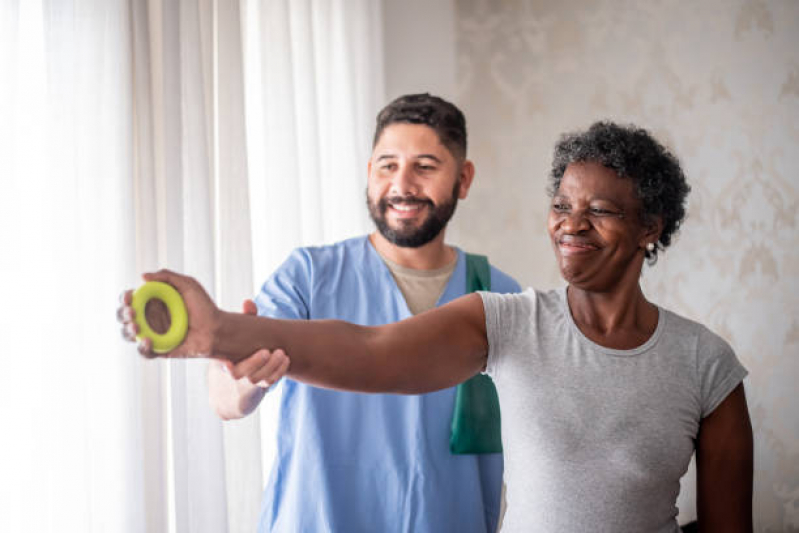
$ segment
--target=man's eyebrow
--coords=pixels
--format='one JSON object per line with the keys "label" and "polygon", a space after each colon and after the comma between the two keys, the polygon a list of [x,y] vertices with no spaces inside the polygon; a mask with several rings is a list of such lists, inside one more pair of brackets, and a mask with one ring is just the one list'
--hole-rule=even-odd
{"label": "man's eyebrow", "polygon": [[420,154],[416,156],[416,159],[431,159],[438,163],[442,163],[442,160],[436,156],[432,154]]}
{"label": "man's eyebrow", "polygon": [[[442,163],[442,160],[434,154],[428,154],[425,153],[414,156],[414,159],[430,159],[438,163]],[[396,159],[398,156],[392,153],[381,154],[381,155],[377,157],[376,161],[378,162],[390,159]]]}

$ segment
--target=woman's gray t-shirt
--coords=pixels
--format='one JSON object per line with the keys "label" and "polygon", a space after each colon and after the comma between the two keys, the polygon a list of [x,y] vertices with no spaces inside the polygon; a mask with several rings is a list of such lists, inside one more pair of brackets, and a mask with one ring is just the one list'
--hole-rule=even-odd
{"label": "woman's gray t-shirt", "polygon": [[645,344],[633,350],[610,350],[591,341],[578,329],[569,312],[565,288],[542,293],[531,289],[519,294],[480,293],[485,309],[489,352],[486,372],[495,380],[500,401],[508,506],[502,532],[678,532],[676,503],[680,478],[687,471],[701,419],[709,415],[748,374],[728,344],[705,327],[659,307],[657,330]]}

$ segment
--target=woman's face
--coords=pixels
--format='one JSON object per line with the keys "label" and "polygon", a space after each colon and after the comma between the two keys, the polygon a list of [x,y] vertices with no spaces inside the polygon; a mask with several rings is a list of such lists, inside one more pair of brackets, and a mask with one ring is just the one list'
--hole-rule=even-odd
{"label": "woman's face", "polygon": [[637,284],[643,262],[646,243],[656,241],[659,230],[659,223],[645,227],[639,214],[640,204],[632,180],[619,177],[614,171],[597,163],[584,162],[569,164],[551,203],[548,220],[548,229],[562,276],[572,285],[586,290],[603,291],[617,287],[623,280]]}

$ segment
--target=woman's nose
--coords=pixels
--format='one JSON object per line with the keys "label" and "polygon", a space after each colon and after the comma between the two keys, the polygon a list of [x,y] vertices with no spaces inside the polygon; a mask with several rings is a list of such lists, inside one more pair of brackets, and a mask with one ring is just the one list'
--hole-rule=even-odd
{"label": "woman's nose", "polygon": [[585,230],[589,228],[590,224],[586,215],[586,210],[582,209],[578,210],[571,210],[570,212],[562,214],[561,226],[568,232],[577,232]]}

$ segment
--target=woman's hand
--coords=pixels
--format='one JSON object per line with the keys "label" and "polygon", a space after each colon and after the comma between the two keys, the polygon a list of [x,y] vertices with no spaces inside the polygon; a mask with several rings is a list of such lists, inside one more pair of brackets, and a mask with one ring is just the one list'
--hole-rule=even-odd
{"label": "woman's hand", "polygon": [[[180,345],[168,353],[158,354],[152,351],[152,341],[145,338],[138,340],[138,351],[147,358],[158,357],[179,358],[202,357],[213,357],[216,336],[219,326],[220,311],[200,284],[192,278],[166,270],[162,270],[142,275],[145,281],[157,281],[168,283],[180,293],[188,312],[188,330],[186,336]],[[135,312],[131,305],[133,291],[129,290],[124,292],[121,298],[122,305],[117,312],[117,319],[122,325],[123,338],[131,342],[136,342],[139,329],[135,321]],[[168,312],[160,306],[153,306],[147,313],[148,322],[152,324],[164,324],[169,322],[164,315]]]}

